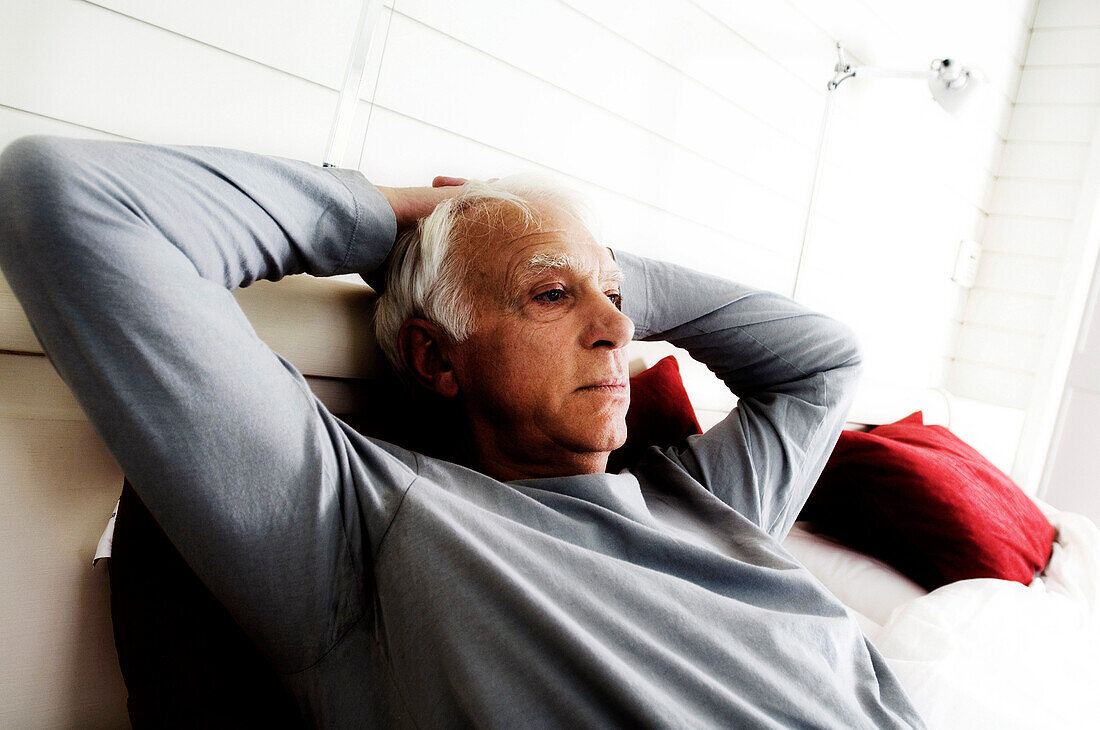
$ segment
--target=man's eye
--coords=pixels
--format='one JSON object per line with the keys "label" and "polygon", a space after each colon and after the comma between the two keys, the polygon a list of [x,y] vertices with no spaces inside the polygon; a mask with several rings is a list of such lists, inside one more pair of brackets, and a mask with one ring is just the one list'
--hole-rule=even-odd
{"label": "man's eye", "polygon": [[606,294],[613,304],[621,311],[622,305],[622,298],[620,293],[616,292],[610,292]]}
{"label": "man's eye", "polygon": [[564,296],[565,292],[561,289],[553,289],[555,290],[550,290],[536,296],[534,299],[549,302],[557,302]]}

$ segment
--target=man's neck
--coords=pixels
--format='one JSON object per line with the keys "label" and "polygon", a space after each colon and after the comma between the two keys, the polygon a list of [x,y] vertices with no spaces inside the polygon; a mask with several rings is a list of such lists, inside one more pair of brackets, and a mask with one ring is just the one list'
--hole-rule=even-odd
{"label": "man's neck", "polygon": [[608,455],[605,451],[588,454],[577,454],[567,462],[549,464],[518,462],[502,458],[495,458],[487,455],[470,466],[475,469],[502,482],[530,479],[572,476],[583,474],[603,473],[606,469]]}
{"label": "man's neck", "polygon": [[492,436],[479,435],[476,430],[472,433],[473,439],[469,467],[501,481],[572,476],[583,474],[603,473],[606,469],[609,452],[576,452],[555,444],[544,445],[540,448],[532,447],[524,449],[511,442],[500,443]]}

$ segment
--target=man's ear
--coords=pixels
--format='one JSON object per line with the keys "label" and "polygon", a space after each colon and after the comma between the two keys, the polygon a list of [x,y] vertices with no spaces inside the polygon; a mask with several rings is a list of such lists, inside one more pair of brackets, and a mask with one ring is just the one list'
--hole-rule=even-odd
{"label": "man's ear", "polygon": [[446,398],[456,397],[459,392],[458,385],[446,345],[448,340],[442,329],[433,323],[423,318],[411,318],[402,325],[398,334],[398,349],[403,362],[415,380],[430,391]]}

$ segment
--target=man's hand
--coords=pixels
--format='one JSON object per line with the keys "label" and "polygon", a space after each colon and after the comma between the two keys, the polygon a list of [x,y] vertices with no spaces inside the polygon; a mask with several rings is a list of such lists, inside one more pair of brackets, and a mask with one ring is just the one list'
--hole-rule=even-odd
{"label": "man's hand", "polygon": [[436,176],[432,183],[432,187],[415,187],[401,188],[377,187],[389,203],[396,216],[398,236],[416,224],[419,219],[429,215],[440,202],[458,195],[467,179],[442,176]]}
{"label": "man's hand", "polygon": [[[376,186],[393,209],[397,224],[397,238],[417,224],[418,220],[430,214],[440,202],[458,195],[461,191],[461,187],[468,181],[464,178],[437,176],[432,180],[432,187],[416,187],[396,188]],[[387,267],[383,265],[379,269],[369,272],[361,272],[362,279],[376,291],[380,293],[384,280],[384,273]]]}

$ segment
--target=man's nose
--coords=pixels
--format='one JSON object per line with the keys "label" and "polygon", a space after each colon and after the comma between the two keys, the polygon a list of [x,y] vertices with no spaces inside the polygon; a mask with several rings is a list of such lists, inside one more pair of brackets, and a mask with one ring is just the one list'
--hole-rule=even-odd
{"label": "man's nose", "polygon": [[618,349],[624,347],[632,340],[635,327],[633,321],[624,314],[620,310],[605,294],[601,293],[594,297],[590,315],[591,319],[585,335],[585,345],[591,347],[605,347],[611,349]]}

